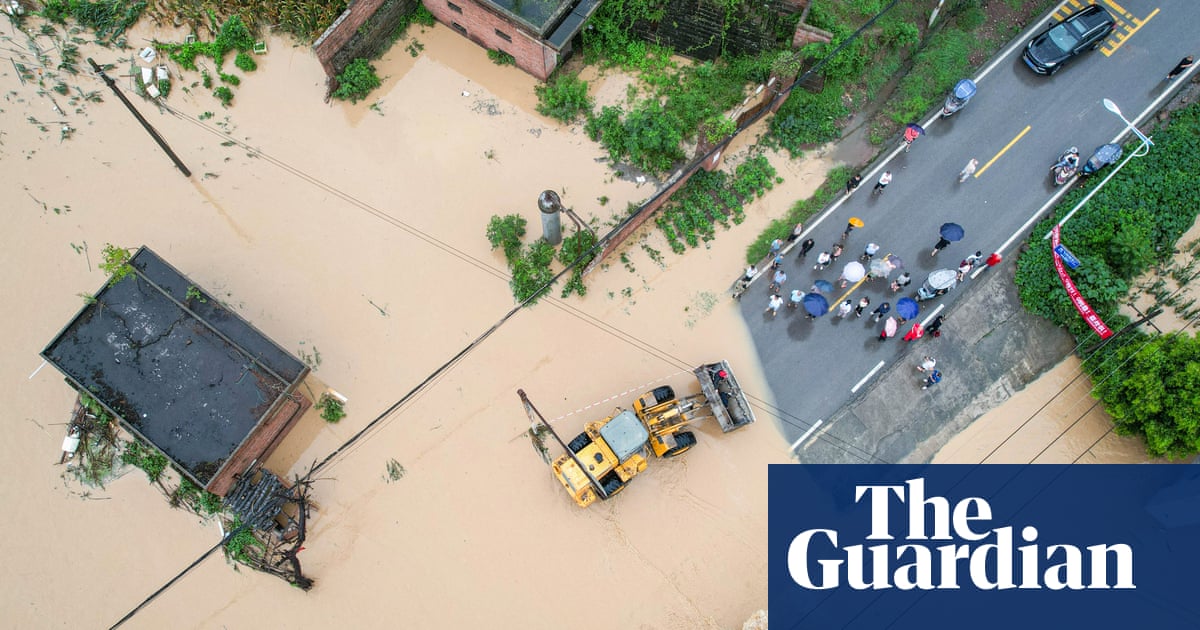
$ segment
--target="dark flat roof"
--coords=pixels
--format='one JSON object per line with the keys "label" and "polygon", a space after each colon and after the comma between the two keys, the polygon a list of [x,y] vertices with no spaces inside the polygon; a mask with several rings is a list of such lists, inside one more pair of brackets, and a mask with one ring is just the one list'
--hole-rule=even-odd
{"label": "dark flat roof", "polygon": [[[116,415],[126,427],[152,443],[203,486],[216,475],[221,466],[286,393],[307,374],[307,367],[164,261],[145,246],[130,259],[135,272],[98,292],[41,354],[81,390],[86,391]],[[190,287],[200,290],[205,301],[186,297]]]}
{"label": "dark flat roof", "polygon": [[480,0],[482,4],[489,5],[509,19],[525,26],[540,36],[545,37],[550,30],[557,24],[562,15],[570,10],[579,0]]}

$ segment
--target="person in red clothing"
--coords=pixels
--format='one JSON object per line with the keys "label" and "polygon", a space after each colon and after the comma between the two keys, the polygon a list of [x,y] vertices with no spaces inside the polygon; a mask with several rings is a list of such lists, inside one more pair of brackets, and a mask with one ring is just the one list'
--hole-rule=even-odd
{"label": "person in red clothing", "polygon": [[1002,260],[1001,254],[994,252],[987,258],[985,262],[988,268],[993,267],[999,264]]}

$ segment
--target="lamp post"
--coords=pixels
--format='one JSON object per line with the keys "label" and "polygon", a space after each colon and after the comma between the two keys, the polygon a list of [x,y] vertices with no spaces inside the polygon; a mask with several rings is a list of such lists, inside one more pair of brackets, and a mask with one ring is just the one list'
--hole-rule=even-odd
{"label": "lamp post", "polygon": [[[1119,117],[1126,124],[1126,131],[1130,130],[1142,140],[1141,144],[1136,150],[1132,152],[1119,164],[1097,185],[1070,211],[1057,223],[1056,227],[1062,226],[1114,176],[1118,173],[1125,164],[1135,157],[1146,155],[1153,144],[1152,140],[1135,127],[1134,123],[1125,118],[1118,107],[1112,100],[1106,98],[1101,101],[1105,108]],[[1054,229],[1044,235],[1043,240],[1049,239]],[[1118,137],[1124,134],[1124,130]]]}

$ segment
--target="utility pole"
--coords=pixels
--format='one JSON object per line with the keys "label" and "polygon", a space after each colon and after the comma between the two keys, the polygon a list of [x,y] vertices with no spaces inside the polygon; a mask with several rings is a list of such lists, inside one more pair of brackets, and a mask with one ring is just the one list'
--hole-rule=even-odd
{"label": "utility pole", "polygon": [[105,74],[103,70],[90,56],[87,61],[104,82],[108,85],[118,98],[129,110],[168,156],[179,170],[187,177],[191,177],[191,172],[183,163],[154,128],[129,101],[118,88],[113,80]]}

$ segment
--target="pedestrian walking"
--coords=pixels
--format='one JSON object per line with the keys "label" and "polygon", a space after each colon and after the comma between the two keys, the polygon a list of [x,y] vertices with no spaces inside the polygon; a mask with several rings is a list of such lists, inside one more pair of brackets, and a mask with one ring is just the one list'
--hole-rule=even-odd
{"label": "pedestrian walking", "polygon": [[1187,55],[1167,74],[1165,81],[1172,81],[1185,71],[1192,65],[1194,60],[1192,55]]}
{"label": "pedestrian walking", "polygon": [[926,332],[935,337],[941,337],[940,328],[945,319],[945,315],[937,315],[925,328]]}
{"label": "pedestrian walking", "polygon": [[839,243],[834,243],[831,249],[831,262],[836,262],[837,260],[843,252],[843,248]]}
{"label": "pedestrian walking", "polygon": [[782,269],[776,269],[773,275],[772,281],[767,290],[777,292],[781,290],[783,285],[787,278],[786,272]]}
{"label": "pedestrian walking", "polygon": [[860,300],[854,309],[857,317],[861,317],[865,309],[869,306],[870,302],[869,297],[864,296]]}
{"label": "pedestrian walking", "polygon": [[924,383],[921,389],[924,390],[938,383],[942,380],[942,373],[934,368],[923,382]]}
{"label": "pedestrian walking", "polygon": [[893,292],[898,292],[903,288],[909,285],[911,281],[911,277],[908,272],[904,272],[891,283],[890,287]]}
{"label": "pedestrian walking", "polygon": [[868,263],[880,249],[880,246],[873,242],[868,244],[864,249],[864,253],[860,256],[860,260],[864,263]]}
{"label": "pedestrian walking", "polygon": [[968,259],[963,259],[957,269],[956,279],[959,283],[964,279],[966,274],[970,272],[973,266]]}
{"label": "pedestrian walking", "polygon": [[903,139],[905,150],[907,153],[915,140],[925,132],[916,122],[911,122],[907,124],[903,134]]}
{"label": "pedestrian walking", "polygon": [[772,294],[769,299],[767,309],[763,312],[770,312],[773,318],[777,313],[779,309],[783,304],[784,300],[779,294]]}
{"label": "pedestrian walking", "polygon": [[804,231],[804,227],[803,223],[797,223],[794,227],[791,233],[787,239],[787,243],[791,243],[798,239],[803,232]]}
{"label": "pedestrian walking", "polygon": [[964,182],[975,173],[978,165],[978,159],[971,158],[959,175],[958,181],[960,183]]}
{"label": "pedestrian walking", "polygon": [[969,256],[964,260],[969,263],[970,263],[973,267],[983,261],[982,251],[980,250]]}
{"label": "pedestrian walking", "polygon": [[880,177],[872,192],[874,194],[881,194],[886,187],[891,183],[893,177],[890,171],[885,171]]}
{"label": "pedestrian walking", "polygon": [[814,265],[814,269],[822,270],[826,268],[832,261],[832,257],[831,253],[827,251],[822,251],[818,256],[816,265]]}
{"label": "pedestrian walking", "polygon": [[770,245],[770,255],[774,256],[779,253],[782,247],[783,243],[780,239],[774,239]]}
{"label": "pedestrian walking", "polygon": [[774,270],[779,269],[782,265],[783,261],[783,257],[782,253],[777,253],[772,261],[770,265],[770,269]]}
{"label": "pedestrian walking", "polygon": [[985,263],[988,268],[994,267],[999,264],[1003,259],[1001,254],[994,252],[986,259]]}
{"label": "pedestrian walking", "polygon": [[758,271],[755,265],[751,264],[745,270],[743,278],[748,282],[752,281],[757,275]]}
{"label": "pedestrian walking", "polygon": [[795,310],[801,305],[804,293],[798,289],[792,289],[788,305],[789,309]]}
{"label": "pedestrian walking", "polygon": [[732,299],[739,299],[749,287],[749,281],[744,278],[739,278],[735,283],[732,292]]}
{"label": "pedestrian walking", "polygon": [[891,309],[890,303],[886,301],[882,303],[875,309],[871,313],[874,317],[874,322],[879,322],[883,316],[887,314]]}
{"label": "pedestrian walking", "polygon": [[944,237],[940,237],[938,241],[932,251],[930,256],[936,256],[939,251],[943,249],[952,242]]}
{"label": "pedestrian walking", "polygon": [[919,339],[924,335],[924,330],[919,322],[913,325],[909,332],[903,336],[904,341],[909,342]]}
{"label": "pedestrian walking", "polygon": [[853,306],[851,300],[847,299],[838,306],[837,316],[844,319],[853,309]]}
{"label": "pedestrian walking", "polygon": [[849,196],[860,184],[862,180],[862,174],[857,174],[847,180],[845,187],[846,195]]}
{"label": "pedestrian walking", "polygon": [[916,367],[917,371],[924,372],[928,371],[933,369],[936,364],[936,360],[932,357],[927,355],[923,357],[923,358],[921,363]]}
{"label": "pedestrian walking", "polygon": [[800,245],[799,250],[798,259],[804,259],[809,251],[814,247],[815,243],[814,239],[810,238],[807,239]]}

